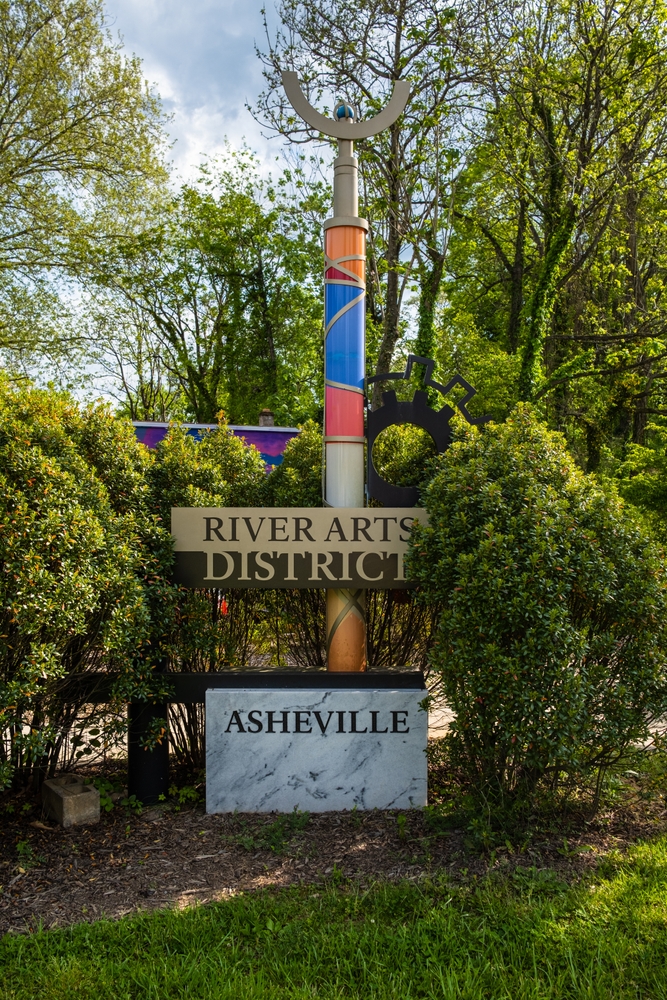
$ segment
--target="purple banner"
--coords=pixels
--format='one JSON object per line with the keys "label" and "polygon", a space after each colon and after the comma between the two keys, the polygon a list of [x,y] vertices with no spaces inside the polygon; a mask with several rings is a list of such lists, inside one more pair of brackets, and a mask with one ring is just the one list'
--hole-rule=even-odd
{"label": "purple banner", "polygon": [[[229,430],[236,436],[243,438],[246,444],[255,446],[260,453],[268,471],[282,463],[286,443],[300,433],[298,428],[229,425]],[[166,423],[133,421],[137,440],[149,448],[155,448],[166,435],[170,425]],[[218,430],[218,424],[181,424],[189,435],[200,441],[206,433]]]}

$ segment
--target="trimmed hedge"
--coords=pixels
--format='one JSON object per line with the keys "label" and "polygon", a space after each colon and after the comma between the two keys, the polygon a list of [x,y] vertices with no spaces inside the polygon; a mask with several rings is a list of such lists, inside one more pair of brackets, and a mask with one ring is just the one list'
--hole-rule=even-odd
{"label": "trimmed hedge", "polygon": [[649,739],[654,722],[667,711],[667,578],[660,553],[613,490],[577,469],[561,435],[549,432],[524,405],[503,425],[489,425],[483,430],[458,425],[458,439],[441,459],[423,500],[431,523],[414,531],[410,562],[424,602],[443,602],[430,662],[441,676],[444,695],[456,716],[448,744],[455,764],[465,770],[475,795],[487,801],[510,801],[530,796],[547,778],[552,788],[573,775],[600,773],[632,746]]}

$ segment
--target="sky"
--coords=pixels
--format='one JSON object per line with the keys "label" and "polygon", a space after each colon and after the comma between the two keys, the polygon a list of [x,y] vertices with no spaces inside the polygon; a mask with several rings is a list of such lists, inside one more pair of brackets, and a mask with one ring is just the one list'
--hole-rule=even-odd
{"label": "sky", "polygon": [[201,158],[221,152],[225,137],[237,148],[245,140],[267,166],[282,149],[281,139],[263,139],[260,127],[245,109],[246,102],[253,103],[263,86],[261,64],[255,53],[254,42],[264,46],[264,32],[261,13],[261,0],[163,0],[107,0],[106,7],[109,28],[114,36],[121,35],[126,50],[141,57],[145,76],[161,96],[165,111],[174,117],[168,129],[175,142],[170,156],[181,179],[192,179]]}

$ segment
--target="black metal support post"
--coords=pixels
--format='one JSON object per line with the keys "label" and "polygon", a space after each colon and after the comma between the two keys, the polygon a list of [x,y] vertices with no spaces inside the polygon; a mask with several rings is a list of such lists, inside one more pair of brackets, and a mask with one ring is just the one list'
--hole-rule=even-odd
{"label": "black metal support post", "polygon": [[165,734],[160,744],[148,751],[142,744],[150,729],[153,718],[167,719],[167,703],[152,704],[135,702],[129,705],[128,746],[128,796],[135,795],[137,800],[146,805],[153,805],[159,801],[159,795],[168,795],[169,779],[169,754],[168,739]]}

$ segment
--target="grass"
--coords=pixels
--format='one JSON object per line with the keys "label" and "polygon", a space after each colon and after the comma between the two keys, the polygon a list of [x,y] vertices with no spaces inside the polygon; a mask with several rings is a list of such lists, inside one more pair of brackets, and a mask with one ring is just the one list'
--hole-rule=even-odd
{"label": "grass", "polygon": [[344,884],[241,895],[223,902],[181,911],[164,911],[26,936],[7,936],[0,941],[0,997],[5,1000],[22,998],[96,1000],[165,1000],[184,997],[239,1000],[320,998],[508,1000],[662,1000],[667,994],[667,838],[634,847],[626,857],[608,858],[592,878],[570,887],[549,871],[525,870],[510,877],[491,876],[461,887],[442,881],[377,886],[366,891]]}
{"label": "grass", "polygon": [[265,825],[253,833],[248,831],[248,825],[246,821],[241,821],[241,832],[229,838],[242,846],[247,850],[255,850],[268,849],[276,853],[281,853],[295,835],[305,829],[309,822],[311,815],[307,812],[302,812],[295,809],[292,813],[284,814],[274,821]]}

